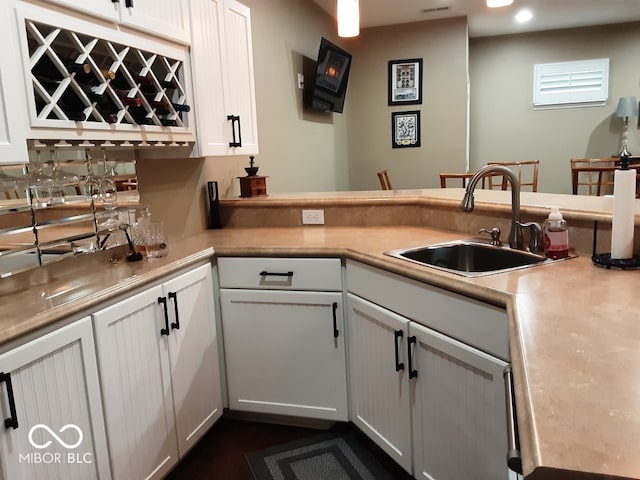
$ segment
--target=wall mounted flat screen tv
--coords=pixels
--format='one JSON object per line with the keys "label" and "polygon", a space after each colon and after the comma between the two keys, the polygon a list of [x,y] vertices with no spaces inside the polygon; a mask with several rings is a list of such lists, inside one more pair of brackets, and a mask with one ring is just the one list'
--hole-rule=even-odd
{"label": "wall mounted flat screen tv", "polygon": [[315,70],[312,76],[312,81],[305,84],[305,107],[321,111],[342,113],[344,105],[346,91],[352,58],[351,54],[324,38],[322,38],[318,54]]}

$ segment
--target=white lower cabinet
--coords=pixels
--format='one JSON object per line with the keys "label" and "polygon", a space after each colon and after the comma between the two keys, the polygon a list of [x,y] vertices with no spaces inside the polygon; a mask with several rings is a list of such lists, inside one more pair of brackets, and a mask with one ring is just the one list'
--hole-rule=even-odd
{"label": "white lower cabinet", "polygon": [[[219,258],[218,263],[221,287],[220,300],[230,409],[236,410],[344,421],[348,419],[345,340],[340,261],[336,259],[281,259]],[[315,288],[337,291],[311,291]]]}
{"label": "white lower cabinet", "polygon": [[23,479],[107,480],[111,478],[95,354],[91,319],[86,317],[0,355],[0,411],[5,425],[0,430],[0,477],[6,480]]}
{"label": "white lower cabinet", "polygon": [[[504,390],[502,372],[507,363],[499,358],[444,334],[448,326],[455,332],[466,332],[455,322],[476,322],[493,312],[498,320],[504,313],[488,305],[477,305],[476,317],[460,317],[474,301],[424,285],[425,292],[413,291],[414,298],[407,303],[395,303],[393,312],[385,304],[397,302],[408,289],[419,288],[417,283],[361,264],[347,262],[348,289],[359,294],[348,293],[347,312],[349,365],[350,409],[351,420],[388,454],[417,479],[434,480],[457,480],[462,478],[509,479],[506,461],[507,441]],[[444,333],[426,326],[429,322],[444,326]]]}
{"label": "white lower cabinet", "polygon": [[98,359],[104,403],[105,420],[114,480],[161,479],[222,414],[222,404],[211,274],[211,266],[204,265],[157,286],[131,297],[94,314]]}

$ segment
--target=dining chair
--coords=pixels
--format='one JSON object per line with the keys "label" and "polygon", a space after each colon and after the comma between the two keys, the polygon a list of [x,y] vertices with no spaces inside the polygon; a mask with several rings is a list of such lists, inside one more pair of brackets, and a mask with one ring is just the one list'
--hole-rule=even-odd
{"label": "dining chair", "polygon": [[[495,162],[488,162],[488,165],[502,165],[512,170],[516,175],[521,188],[526,187],[530,187],[532,192],[537,192],[538,184],[539,160],[525,160],[521,161]],[[508,186],[506,178],[502,175],[492,175],[487,177],[488,179],[488,189],[496,189],[507,190]]]}
{"label": "dining chair", "polygon": [[391,190],[393,189],[391,185],[390,179],[388,173],[389,172],[385,169],[378,172],[377,173],[381,186],[382,191],[383,190]]}
{"label": "dining chair", "polygon": [[613,179],[614,171],[618,168],[617,163],[619,159],[615,157],[609,158],[582,158],[570,159],[571,174],[572,180],[572,193],[576,195],[580,193],[581,187],[585,194],[598,196],[612,193],[613,189]]}
{"label": "dining chair", "polygon": [[474,174],[474,172],[469,172],[465,173],[439,173],[440,179],[440,184],[441,188],[447,188],[448,184],[448,180],[454,181],[455,180],[461,180],[461,185],[464,189],[466,187],[468,182]]}

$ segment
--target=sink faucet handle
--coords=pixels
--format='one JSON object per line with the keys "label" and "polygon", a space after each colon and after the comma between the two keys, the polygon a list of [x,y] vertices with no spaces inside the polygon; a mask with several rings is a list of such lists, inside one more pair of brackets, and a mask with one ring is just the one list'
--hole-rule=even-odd
{"label": "sink faucet handle", "polygon": [[529,238],[529,251],[533,253],[544,253],[544,238],[543,231],[541,227],[538,223],[534,222],[529,222],[525,223],[517,222],[518,226],[524,228],[528,228],[530,233]]}
{"label": "sink faucet handle", "polygon": [[487,233],[491,235],[491,245],[496,246],[502,246],[502,243],[500,239],[501,232],[499,228],[495,227],[490,230],[488,230],[483,228],[478,232],[481,233]]}

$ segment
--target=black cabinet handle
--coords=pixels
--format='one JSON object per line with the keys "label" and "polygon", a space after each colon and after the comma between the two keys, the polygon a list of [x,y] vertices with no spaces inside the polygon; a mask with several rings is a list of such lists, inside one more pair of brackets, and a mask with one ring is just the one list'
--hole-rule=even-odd
{"label": "black cabinet handle", "polygon": [[179,313],[178,308],[177,293],[175,292],[169,292],[168,297],[174,301],[175,322],[171,323],[171,328],[174,329],[180,329]]}
{"label": "black cabinet handle", "polygon": [[5,428],[9,428],[18,429],[18,422],[16,410],[15,401],[10,373],[6,373],[2,372],[0,375],[0,383],[5,382],[7,386],[7,392],[9,404],[10,413],[10,417],[4,420]]}
{"label": "black cabinet handle", "polygon": [[283,272],[272,272],[264,271],[264,270],[259,273],[260,276],[278,276],[289,277],[293,277],[294,273],[293,271]]}
{"label": "black cabinet handle", "polygon": [[133,0],[125,0],[125,7],[129,8],[133,8],[134,4],[133,6]]}
{"label": "black cabinet handle", "polygon": [[119,3],[119,0],[111,0],[113,4],[114,3]]}
{"label": "black cabinet handle", "polygon": [[399,361],[399,339],[403,338],[403,330],[396,330],[394,333],[395,356],[395,368],[396,372],[397,372],[404,369],[405,368],[404,363]]}
{"label": "black cabinet handle", "polygon": [[166,335],[168,336],[170,334],[169,325],[168,311],[167,306],[167,299],[164,297],[158,297],[157,302],[163,305],[164,315],[165,324],[165,328],[162,328],[160,331],[161,335]]}
{"label": "black cabinet handle", "polygon": [[522,465],[519,442],[517,420],[513,387],[513,378],[511,366],[507,365],[503,371],[503,376],[505,388],[505,394],[506,406],[508,443],[507,460],[507,464],[508,468],[522,476]]}
{"label": "black cabinet handle", "polygon": [[332,306],[333,316],[333,337],[336,338],[339,336],[339,331],[337,327],[337,312],[338,304],[337,302],[333,302]]}
{"label": "black cabinet handle", "polygon": [[[234,115],[228,115],[227,120],[232,122],[232,127],[233,141],[228,143],[230,147],[242,147],[241,131],[240,116]],[[237,130],[238,136],[236,140],[236,124],[237,126]]]}
{"label": "black cabinet handle", "polygon": [[409,375],[409,379],[413,379],[418,377],[418,371],[414,369],[413,370],[412,353],[412,344],[416,344],[417,341],[416,336],[410,336],[412,337],[408,337],[408,361]]}

